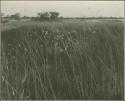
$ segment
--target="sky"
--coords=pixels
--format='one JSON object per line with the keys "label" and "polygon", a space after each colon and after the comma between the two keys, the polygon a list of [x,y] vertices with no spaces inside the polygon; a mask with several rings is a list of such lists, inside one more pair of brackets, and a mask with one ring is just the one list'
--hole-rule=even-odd
{"label": "sky", "polygon": [[124,17],[124,1],[1,1],[1,11],[6,15],[11,15],[18,12],[19,14],[20,12],[22,16],[37,16],[38,11],[39,12],[50,11],[56,11],[60,13],[60,16],[69,17],[101,17],[99,16],[106,17],[111,17],[109,16],[116,17]]}

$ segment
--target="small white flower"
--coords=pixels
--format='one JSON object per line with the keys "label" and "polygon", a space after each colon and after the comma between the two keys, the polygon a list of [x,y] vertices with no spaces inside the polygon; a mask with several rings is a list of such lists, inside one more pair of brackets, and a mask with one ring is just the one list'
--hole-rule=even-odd
{"label": "small white flower", "polygon": [[54,42],[54,40],[51,41]]}
{"label": "small white flower", "polygon": [[16,92],[12,91],[12,94],[15,95],[15,93]]}
{"label": "small white flower", "polygon": [[13,56],[13,60],[14,59],[17,57]]}
{"label": "small white flower", "polygon": [[68,32],[69,35],[71,32]]}
{"label": "small white flower", "polygon": [[6,66],[7,71],[8,70],[8,66]]}
{"label": "small white flower", "polygon": [[76,32],[76,30],[73,30],[73,32]]}
{"label": "small white flower", "polygon": [[44,30],[42,30],[42,33],[44,33]]}
{"label": "small white flower", "polygon": [[4,76],[2,76],[2,82],[6,81],[5,80]]}
{"label": "small white flower", "polygon": [[60,30],[56,30],[57,34],[59,31]]}
{"label": "small white flower", "polygon": [[63,51],[63,49],[61,47],[60,50],[61,54]]}
{"label": "small white flower", "polygon": [[32,37],[32,34],[29,34],[30,37]]}
{"label": "small white flower", "polygon": [[55,45],[56,46],[59,44],[56,42]]}
{"label": "small white flower", "polygon": [[27,51],[27,48],[24,48],[24,51]]}
{"label": "small white flower", "polygon": [[11,46],[11,44],[8,44],[8,46]]}
{"label": "small white flower", "polygon": [[37,33],[35,30],[34,34],[36,35]]}
{"label": "small white flower", "polygon": [[94,33],[96,33],[96,31],[91,32]]}
{"label": "small white flower", "polygon": [[9,51],[7,54],[10,55]]}
{"label": "small white flower", "polygon": [[19,47],[21,47],[21,44],[19,44]]}
{"label": "small white flower", "polygon": [[91,30],[91,27],[87,28],[90,30]]}
{"label": "small white flower", "polygon": [[67,47],[64,48],[66,52],[67,48]]}

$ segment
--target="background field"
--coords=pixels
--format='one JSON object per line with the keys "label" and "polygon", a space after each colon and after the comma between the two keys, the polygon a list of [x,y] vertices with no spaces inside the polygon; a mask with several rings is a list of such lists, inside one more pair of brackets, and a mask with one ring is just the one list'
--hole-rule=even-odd
{"label": "background field", "polygon": [[63,19],[65,20],[53,21],[21,21],[10,21],[6,23],[2,23],[2,60],[2,99],[37,99],[35,100],[44,99],[55,99],[70,100],[74,99],[97,100],[113,100],[113,99],[117,100],[123,99],[124,93],[124,26],[123,21],[119,20],[115,20],[109,19],[110,20],[98,19],[87,19],[89,20],[81,19]]}

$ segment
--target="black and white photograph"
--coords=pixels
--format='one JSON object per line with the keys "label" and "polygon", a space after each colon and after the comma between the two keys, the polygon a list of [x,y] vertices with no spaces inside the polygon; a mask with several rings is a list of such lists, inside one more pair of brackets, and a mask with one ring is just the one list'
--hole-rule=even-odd
{"label": "black and white photograph", "polygon": [[62,1],[64,0],[56,1],[37,1],[15,0],[11,1],[3,0],[0,1],[1,7],[0,15],[1,19],[0,25],[1,33],[1,43],[0,47],[1,51],[1,64],[0,68],[1,84],[1,99],[4,100],[96,100],[124,100],[124,31],[124,25],[125,21],[124,16],[124,9],[125,1],[107,1],[92,0],[86,1]]}

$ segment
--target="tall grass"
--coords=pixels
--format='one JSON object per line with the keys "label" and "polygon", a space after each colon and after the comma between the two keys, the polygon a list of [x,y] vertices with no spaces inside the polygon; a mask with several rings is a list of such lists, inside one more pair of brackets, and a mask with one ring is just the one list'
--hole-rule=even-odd
{"label": "tall grass", "polygon": [[100,100],[98,99],[104,100],[123,99],[124,89],[124,82],[123,84],[124,76],[124,38],[124,28],[122,22],[108,21],[91,22],[75,21],[71,21],[69,22],[50,22],[28,24],[23,26],[7,30],[2,31],[2,99],[33,99],[37,100],[42,99],[64,99],[62,100],[68,99],[73,100],[71,99]]}

